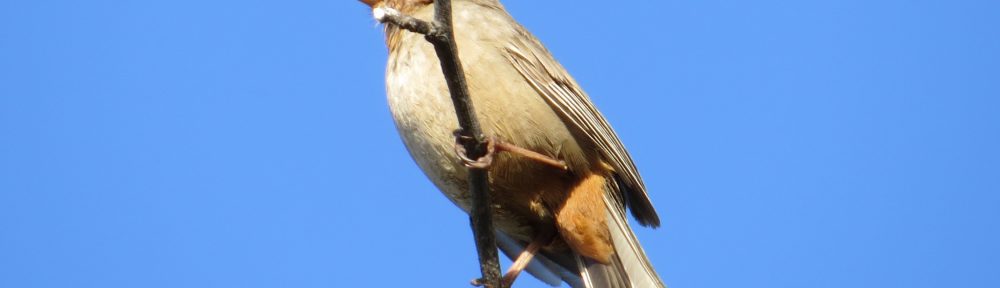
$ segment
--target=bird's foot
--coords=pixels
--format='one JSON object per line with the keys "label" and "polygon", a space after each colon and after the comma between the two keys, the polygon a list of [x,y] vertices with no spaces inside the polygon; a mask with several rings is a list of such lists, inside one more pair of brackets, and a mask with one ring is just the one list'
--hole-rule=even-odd
{"label": "bird's foot", "polygon": [[470,168],[487,169],[492,163],[496,149],[495,142],[488,138],[486,140],[484,144],[486,145],[484,154],[477,159],[471,159],[468,154],[466,146],[470,144],[470,141],[475,141],[474,137],[464,134],[461,130],[457,130],[454,132],[455,140],[455,144],[454,148],[457,155],[466,167]]}
{"label": "bird's foot", "polygon": [[477,168],[484,169],[488,167],[492,164],[494,154],[498,151],[513,153],[521,156],[561,170],[569,170],[565,162],[537,152],[508,143],[491,136],[485,139],[486,149],[486,153],[482,156],[474,160],[468,157],[466,147],[469,141],[475,140],[472,136],[464,135],[460,130],[456,130],[454,134],[456,138],[455,148],[456,152],[462,161],[464,165],[470,168]]}
{"label": "bird's foot", "polygon": [[481,287],[485,285],[484,280],[481,278],[477,278],[470,281],[470,284],[475,287]]}

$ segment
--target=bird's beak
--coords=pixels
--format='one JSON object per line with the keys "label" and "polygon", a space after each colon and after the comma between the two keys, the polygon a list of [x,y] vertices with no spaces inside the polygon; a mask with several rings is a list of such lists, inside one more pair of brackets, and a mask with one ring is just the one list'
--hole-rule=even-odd
{"label": "bird's beak", "polygon": [[382,0],[358,0],[361,2],[371,7],[373,7],[380,2],[382,2]]}

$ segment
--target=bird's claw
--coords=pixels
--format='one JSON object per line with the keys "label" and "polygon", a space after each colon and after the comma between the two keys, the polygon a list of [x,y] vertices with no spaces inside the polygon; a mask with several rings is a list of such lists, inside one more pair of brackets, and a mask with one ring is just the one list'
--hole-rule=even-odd
{"label": "bird's claw", "polygon": [[466,148],[465,147],[468,141],[473,141],[475,138],[463,134],[461,130],[456,130],[454,133],[456,140],[454,145],[456,153],[465,166],[469,168],[486,169],[492,164],[494,155],[496,150],[495,143],[496,141],[490,137],[485,139],[486,149],[486,153],[477,159],[472,159],[468,157]]}

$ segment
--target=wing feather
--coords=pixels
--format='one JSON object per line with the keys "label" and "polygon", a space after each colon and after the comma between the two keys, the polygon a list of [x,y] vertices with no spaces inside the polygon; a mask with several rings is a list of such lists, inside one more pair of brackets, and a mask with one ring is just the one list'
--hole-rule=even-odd
{"label": "wing feather", "polygon": [[577,130],[577,137],[584,136],[582,140],[589,141],[601,154],[614,170],[616,181],[620,182],[624,195],[615,195],[618,199],[624,198],[623,204],[627,204],[640,224],[655,227],[660,225],[659,219],[650,201],[643,182],[632,159],[611,126],[591,102],[586,94],[565,70],[537,40],[521,27],[519,41],[510,42],[503,48],[509,61],[526,80],[567,123],[570,128]]}

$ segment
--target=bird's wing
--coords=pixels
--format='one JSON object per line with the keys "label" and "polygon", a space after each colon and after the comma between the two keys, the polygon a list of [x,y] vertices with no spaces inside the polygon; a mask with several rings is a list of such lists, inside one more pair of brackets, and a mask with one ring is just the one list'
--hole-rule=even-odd
{"label": "bird's wing", "polygon": [[614,169],[616,181],[620,182],[623,192],[618,195],[613,195],[620,204],[627,203],[633,214],[641,225],[655,227],[659,226],[659,219],[650,201],[643,183],[633,161],[620,140],[607,121],[591,102],[586,94],[565,70],[538,41],[528,32],[521,27],[517,38],[509,42],[502,48],[506,53],[507,58],[516,69],[563,119],[571,129],[576,129],[575,134],[585,136],[591,143],[599,149],[605,159]]}

